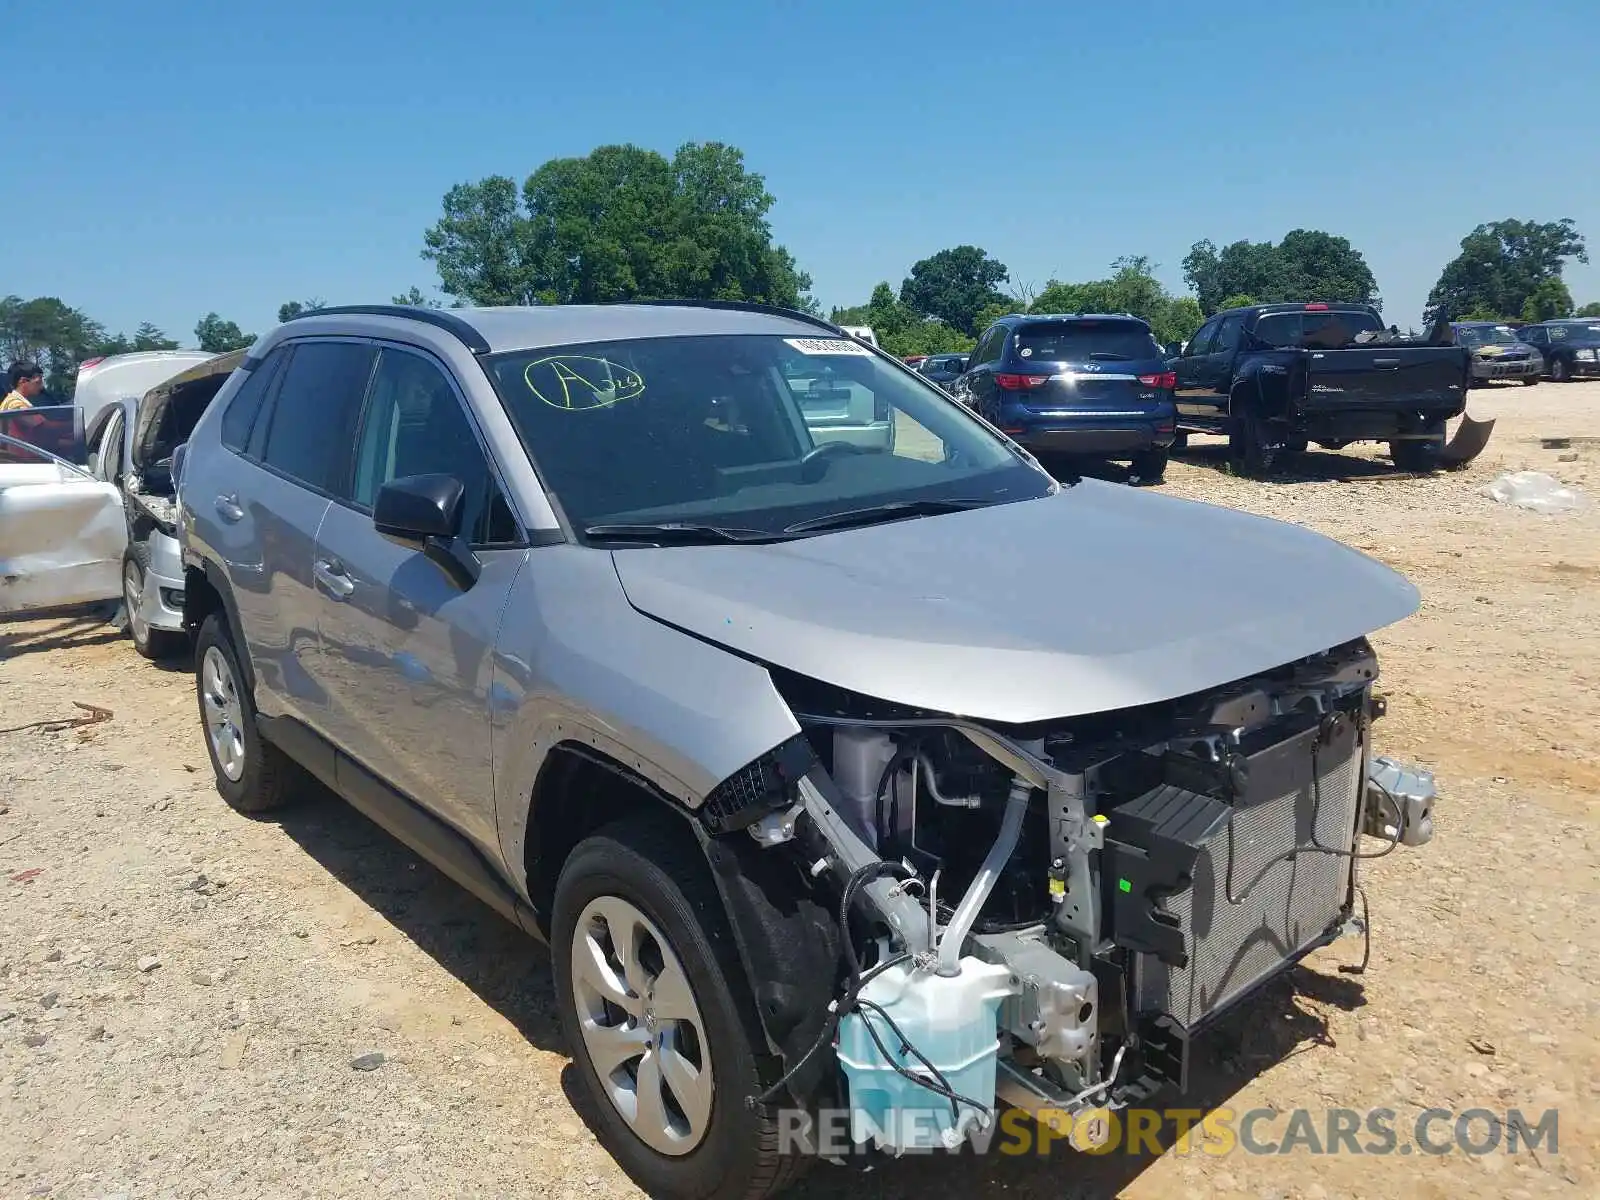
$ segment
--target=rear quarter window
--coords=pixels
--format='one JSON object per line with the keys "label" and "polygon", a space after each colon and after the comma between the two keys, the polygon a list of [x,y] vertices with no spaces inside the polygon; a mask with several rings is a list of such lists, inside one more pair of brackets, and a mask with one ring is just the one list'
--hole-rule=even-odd
{"label": "rear quarter window", "polygon": [[281,346],[245,375],[244,380],[229,402],[221,418],[219,436],[224,446],[237,453],[244,452],[272,380],[286,356],[286,352]]}

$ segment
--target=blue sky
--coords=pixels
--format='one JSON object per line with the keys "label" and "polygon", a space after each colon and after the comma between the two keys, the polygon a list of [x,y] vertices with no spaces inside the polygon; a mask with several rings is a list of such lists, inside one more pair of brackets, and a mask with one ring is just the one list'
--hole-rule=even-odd
{"label": "blue sky", "polygon": [[212,309],[257,333],[271,324],[280,301],[314,295],[332,302],[382,301],[416,283],[431,292],[437,277],[418,252],[449,185],[497,172],[523,178],[543,161],[626,140],[669,153],[683,141],[722,140],[741,147],[778,199],[771,220],[827,304],[860,302],[880,278],[897,284],[915,259],[960,242],[983,245],[1024,282],[1100,277],[1118,254],[1148,254],[1169,286],[1182,287],[1180,261],[1194,240],[1276,239],[1297,225],[1349,236],[1375,270],[1390,319],[1412,323],[1441,267],[1478,221],[1573,217],[1595,246],[1596,265],[1567,268],[1577,301],[1600,300],[1600,6],[1589,0],[1508,5],[1367,2],[1255,5],[1148,2],[960,5],[940,0],[822,5],[724,0],[415,4],[400,0],[275,0],[270,4],[15,0],[0,28],[10,64],[0,111],[8,174],[0,232],[0,294],[55,294],[117,330],[148,319],[188,342],[200,314]]}

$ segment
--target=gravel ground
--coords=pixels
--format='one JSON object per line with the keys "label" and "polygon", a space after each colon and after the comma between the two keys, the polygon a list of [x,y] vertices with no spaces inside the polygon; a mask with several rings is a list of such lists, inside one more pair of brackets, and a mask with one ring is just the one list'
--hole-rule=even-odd
{"label": "gravel ground", "polygon": [[[272,822],[233,815],[212,789],[187,667],[152,667],[106,627],[84,618],[0,623],[0,1197],[638,1196],[574,1114],[543,952],[341,804],[314,802]],[[1546,469],[1600,501],[1600,384],[1473,392],[1473,414],[1500,418],[1489,453],[1465,473],[1412,480],[1357,452],[1309,455],[1300,474],[1270,485],[1238,480],[1220,470],[1220,446],[1201,443],[1172,469],[1165,490],[1307,524],[1402,568],[1424,591],[1422,612],[1378,638],[1392,714],[1377,727],[1381,750],[1427,762],[1440,776],[1439,836],[1426,850],[1397,853],[1366,868],[1376,941],[1365,976],[1339,974],[1360,946],[1329,946],[1202,1044],[1190,1103],[1210,1108],[1394,1107],[1402,1136],[1422,1108],[1560,1110],[1559,1152],[1430,1157],[1187,1155],[928,1160],[815,1171],[798,1196],[908,1197],[946,1191],[975,1196],[1527,1197],[1600,1195],[1600,938],[1595,923],[1600,846],[1600,506],[1555,518],[1500,507],[1479,492],[1501,469]],[[110,719],[75,727],[27,725],[73,719],[77,702],[111,710]],[[1548,436],[1576,437],[1568,451],[1540,447]]]}

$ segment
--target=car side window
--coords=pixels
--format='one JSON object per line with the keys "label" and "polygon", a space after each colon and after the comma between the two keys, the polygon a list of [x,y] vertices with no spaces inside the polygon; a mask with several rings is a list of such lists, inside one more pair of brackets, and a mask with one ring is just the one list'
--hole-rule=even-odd
{"label": "car side window", "polygon": [[96,470],[96,477],[106,482],[117,483],[123,472],[124,444],[126,439],[124,412],[113,413],[105,428]]}
{"label": "car side window", "polygon": [[287,356],[287,350],[280,346],[247,373],[243,382],[230,401],[221,418],[219,436],[224,446],[237,453],[244,453],[273,378]]}
{"label": "car side window", "polygon": [[1545,327],[1545,332],[1551,342],[1563,340],[1567,337],[1567,329],[1558,325],[1554,325]]}
{"label": "car side window", "polygon": [[464,488],[462,529],[470,542],[480,546],[518,544],[522,537],[459,397],[442,369],[418,353],[387,346],[381,351],[356,443],[355,462],[349,498],[358,507],[371,512],[381,486],[396,479],[425,474],[446,474],[459,480]]}
{"label": "car side window", "polygon": [[1238,348],[1244,317],[1244,313],[1236,313],[1225,318],[1218,327],[1212,353],[1231,353]]}
{"label": "car side window", "polygon": [[984,333],[973,354],[969,365],[973,366],[989,363],[997,360],[1004,337],[1005,330],[1003,326],[995,326]]}
{"label": "car side window", "polygon": [[329,340],[300,342],[286,367],[267,421],[262,460],[265,465],[320,492],[333,493],[340,484],[340,477],[377,351],[369,344]]}
{"label": "car side window", "polygon": [[1209,353],[1221,320],[1213,318],[1202,326],[1190,340],[1184,352],[1184,357],[1192,357],[1203,356]]}

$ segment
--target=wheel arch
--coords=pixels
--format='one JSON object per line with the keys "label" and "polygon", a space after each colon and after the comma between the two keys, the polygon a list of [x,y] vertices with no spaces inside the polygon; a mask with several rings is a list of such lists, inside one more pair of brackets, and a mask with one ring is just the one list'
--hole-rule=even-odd
{"label": "wheel arch", "polygon": [[[810,1046],[825,1019],[840,960],[837,926],[828,907],[813,897],[791,846],[763,849],[741,828],[718,834],[705,820],[706,809],[691,811],[632,768],[590,745],[568,740],[552,748],[535,783],[524,842],[525,884],[540,935],[549,939],[556,882],[567,859],[584,839],[615,822],[633,819],[658,821],[695,846],[721,901],[721,917],[731,935],[744,978],[739,994],[742,1021],[752,1045],[767,1052],[767,1072],[776,1080],[783,1063],[791,1063]],[[817,1078],[795,1079],[795,1088],[815,1087]]]}
{"label": "wheel arch", "polygon": [[183,626],[192,639],[197,635],[202,624],[213,612],[221,612],[233,636],[235,651],[245,678],[244,683],[253,693],[256,683],[252,661],[244,638],[236,601],[230,583],[220,569],[207,561],[197,565],[191,561],[185,563]]}

